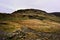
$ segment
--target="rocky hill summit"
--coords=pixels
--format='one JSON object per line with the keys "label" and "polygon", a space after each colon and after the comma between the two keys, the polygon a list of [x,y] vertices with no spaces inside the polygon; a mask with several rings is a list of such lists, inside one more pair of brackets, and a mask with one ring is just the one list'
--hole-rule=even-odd
{"label": "rocky hill summit", "polygon": [[35,9],[25,9],[21,10],[18,10],[10,14],[2,13],[0,13],[0,40],[60,40],[60,17],[58,17],[52,14],[48,14],[47,12],[41,10]]}

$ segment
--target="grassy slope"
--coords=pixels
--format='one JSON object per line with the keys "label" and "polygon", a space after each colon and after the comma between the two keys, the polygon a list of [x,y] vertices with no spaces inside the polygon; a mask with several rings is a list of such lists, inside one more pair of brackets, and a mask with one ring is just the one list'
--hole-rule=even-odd
{"label": "grassy slope", "polygon": [[[20,10],[20,12],[17,11],[17,12],[15,12],[11,14],[0,14],[0,20],[2,21],[0,22],[0,30],[3,30],[8,32],[9,31],[10,32],[10,31],[13,31],[16,30],[20,28],[20,25],[21,27],[24,26],[37,30],[37,31],[40,31],[43,32],[44,31],[44,32],[60,32],[60,23],[59,22],[60,22],[60,19],[57,17],[53,15],[46,14],[46,12],[40,10],[37,11],[37,10],[27,10],[26,11],[24,10],[22,11]],[[7,24],[5,24],[3,23],[1,24],[1,22],[3,22],[6,21]],[[21,25],[23,25],[21,26]],[[24,11],[24,12],[23,12]],[[18,26],[17,26],[18,25]]]}
{"label": "grassy slope", "polygon": [[[19,12],[18,11],[11,14],[0,14],[0,31],[1,33],[0,33],[0,37],[2,37],[2,38],[6,38],[6,40],[37,40],[38,39],[38,40],[57,40],[57,39],[59,40],[60,39],[59,37],[60,37],[60,35],[58,35],[58,32],[60,32],[60,20],[59,17],[57,17],[53,15],[48,14],[46,12],[39,10],[37,11],[37,10],[23,10],[22,11],[20,10]],[[7,32],[7,34],[4,33]],[[56,32],[56,33],[53,33],[53,32]],[[41,32],[41,33],[38,33]],[[28,32],[26,33],[26,32]],[[57,34],[56,33],[57,33]],[[33,35],[33,36],[32,36]],[[0,39],[1,39],[1,38]]]}

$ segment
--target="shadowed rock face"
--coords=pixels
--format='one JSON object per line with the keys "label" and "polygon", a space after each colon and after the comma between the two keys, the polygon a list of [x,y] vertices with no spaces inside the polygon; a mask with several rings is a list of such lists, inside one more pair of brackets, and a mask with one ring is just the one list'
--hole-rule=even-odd
{"label": "shadowed rock face", "polygon": [[0,14],[0,40],[60,40],[60,18],[52,14],[47,14],[47,12],[41,10],[35,9],[25,9],[23,10],[19,10],[14,12],[10,14]]}

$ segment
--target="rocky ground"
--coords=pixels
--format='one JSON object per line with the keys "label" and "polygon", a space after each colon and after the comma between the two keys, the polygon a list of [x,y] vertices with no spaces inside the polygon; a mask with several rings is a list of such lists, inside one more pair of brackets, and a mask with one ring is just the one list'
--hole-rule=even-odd
{"label": "rocky ground", "polygon": [[[60,33],[56,33],[44,32],[38,32],[34,30],[29,28],[24,28],[26,29],[23,28],[22,30],[18,30],[12,33],[8,33],[8,34],[3,33],[3,35],[4,36],[0,37],[0,40],[60,40]],[[1,31],[1,33],[2,33],[2,32]],[[0,33],[0,35],[1,35],[1,34]]]}

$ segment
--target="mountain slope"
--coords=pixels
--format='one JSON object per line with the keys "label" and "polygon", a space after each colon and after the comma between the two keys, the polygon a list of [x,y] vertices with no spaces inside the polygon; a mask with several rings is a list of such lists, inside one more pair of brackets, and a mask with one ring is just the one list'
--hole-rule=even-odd
{"label": "mountain slope", "polygon": [[[22,10],[19,10],[14,12],[10,14],[3,14],[5,13],[1,14],[0,12],[0,33],[1,31],[0,36],[0,40],[60,40],[60,18],[54,15],[50,14],[49,14],[46,12],[41,10],[35,9],[26,9]],[[1,35],[1,33],[2,33],[2,34]],[[33,35],[33,36],[32,37],[32,35]],[[51,36],[52,36],[52,37],[51,38]]]}
{"label": "mountain slope", "polygon": [[54,13],[50,13],[57,16],[60,17],[60,12],[52,12]]}

